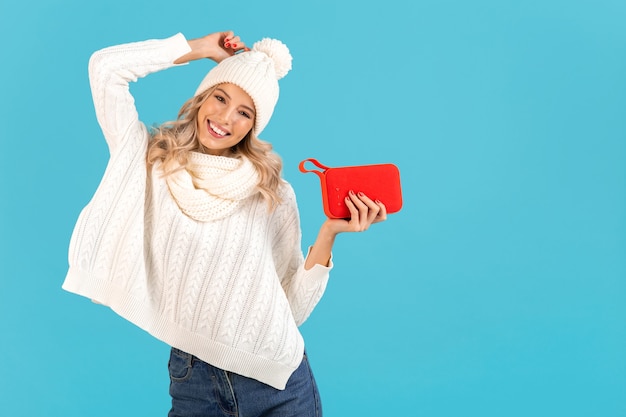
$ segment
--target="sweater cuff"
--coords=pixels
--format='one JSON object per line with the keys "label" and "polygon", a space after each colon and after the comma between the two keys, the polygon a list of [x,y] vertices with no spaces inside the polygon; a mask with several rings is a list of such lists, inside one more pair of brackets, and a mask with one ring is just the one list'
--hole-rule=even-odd
{"label": "sweater cuff", "polygon": [[[327,273],[332,269],[334,265],[333,262],[333,256],[332,251],[329,259],[328,266],[326,266],[316,263],[311,269],[307,270],[305,268],[305,273],[310,273],[315,270],[319,270],[315,272],[320,272]],[[303,263],[306,263],[306,259],[308,259],[308,257],[312,248],[312,246],[311,245],[308,249],[307,254],[305,258],[305,262]]]}
{"label": "sweater cuff", "polygon": [[[169,51],[172,63],[177,59],[184,55],[188,53],[192,50],[186,38],[181,32],[163,40],[165,41]],[[176,66],[180,66],[189,64],[187,62],[179,64],[173,64]]]}

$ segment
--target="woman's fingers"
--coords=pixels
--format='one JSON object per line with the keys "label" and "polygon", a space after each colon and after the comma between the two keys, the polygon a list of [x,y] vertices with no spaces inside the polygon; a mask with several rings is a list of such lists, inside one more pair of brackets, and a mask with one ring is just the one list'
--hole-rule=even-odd
{"label": "woman's fingers", "polygon": [[224,38],[223,44],[224,48],[233,52],[233,53],[241,51],[246,51],[250,50],[248,49],[243,41],[241,41],[240,37],[231,32]]}
{"label": "woman's fingers", "polygon": [[387,220],[387,212],[386,207],[381,201],[377,200],[375,202],[378,206],[380,210],[379,211],[373,223],[376,223]]}
{"label": "woman's fingers", "polygon": [[229,48],[237,48],[241,42],[239,36],[231,35],[233,36],[229,36],[224,39],[224,47]]}
{"label": "woman's fingers", "polygon": [[386,219],[386,209],[382,203],[374,201],[361,192],[357,194],[350,190],[346,203],[350,211],[351,215],[350,223],[354,230],[355,231],[364,231],[368,229],[371,224],[382,221]]}
{"label": "woman's fingers", "polygon": [[366,219],[368,226],[375,222],[379,216],[381,209],[378,203],[372,200],[364,194],[360,192],[358,194],[359,198],[363,201],[368,208],[367,215],[367,219]]}

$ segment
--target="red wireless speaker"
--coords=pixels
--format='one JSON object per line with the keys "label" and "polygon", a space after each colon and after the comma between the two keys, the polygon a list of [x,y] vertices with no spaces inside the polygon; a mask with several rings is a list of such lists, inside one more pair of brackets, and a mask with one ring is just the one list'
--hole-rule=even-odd
{"label": "red wireless speaker", "polygon": [[[320,163],[315,159],[309,158],[299,163],[299,170],[304,173],[314,172],[320,178],[324,212],[329,218],[350,218],[350,212],[344,201],[350,190],[363,193],[372,200],[379,200],[385,205],[388,214],[398,212],[402,206],[402,197],[399,170],[394,164],[381,164],[339,167],[328,167]],[[308,161],[320,169],[305,169]]]}

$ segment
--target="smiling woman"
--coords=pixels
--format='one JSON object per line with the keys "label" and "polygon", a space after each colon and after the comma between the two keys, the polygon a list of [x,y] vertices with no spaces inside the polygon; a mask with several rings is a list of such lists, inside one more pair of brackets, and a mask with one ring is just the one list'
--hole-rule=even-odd
{"label": "smiling woman", "polygon": [[254,124],[254,104],[252,98],[241,88],[234,84],[225,83],[217,86],[209,95],[200,108],[198,114],[198,139],[202,149],[207,154],[226,156],[230,153],[230,149],[236,146],[251,131]]}
{"label": "smiling woman", "polygon": [[[350,219],[326,219],[306,257],[302,254],[299,214],[293,189],[281,176],[282,163],[270,144],[257,138],[270,120],[279,95],[278,81],[291,69],[291,56],[286,46],[276,39],[264,39],[249,49],[233,32],[222,32],[187,41],[181,33],[170,38],[115,46],[97,52],[91,57],[89,71],[96,113],[112,155],[106,174],[89,205],[82,210],[70,242],[70,267],[63,288],[108,306],[126,319],[172,346],[170,363],[172,416],[187,415],[234,415],[240,409],[256,415],[309,416],[321,414],[317,388],[304,351],[304,341],[298,328],[308,317],[324,293],[332,266],[331,251],[338,233],[357,232],[386,219],[385,205],[352,192],[345,202],[350,210]],[[164,124],[150,132],[139,120],[128,86],[130,81],[163,69],[207,57],[219,63],[204,78],[194,96],[181,107],[178,119]]]}

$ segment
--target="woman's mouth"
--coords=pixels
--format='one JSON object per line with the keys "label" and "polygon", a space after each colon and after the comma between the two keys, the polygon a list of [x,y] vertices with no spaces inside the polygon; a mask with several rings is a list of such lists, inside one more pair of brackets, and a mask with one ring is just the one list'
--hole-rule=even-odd
{"label": "woman's mouth", "polygon": [[209,120],[207,124],[208,124],[208,131],[214,136],[220,138],[230,135],[230,133],[218,125],[214,123]]}

